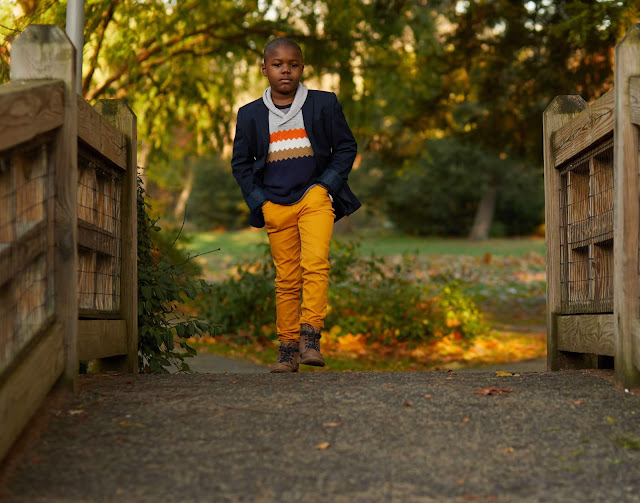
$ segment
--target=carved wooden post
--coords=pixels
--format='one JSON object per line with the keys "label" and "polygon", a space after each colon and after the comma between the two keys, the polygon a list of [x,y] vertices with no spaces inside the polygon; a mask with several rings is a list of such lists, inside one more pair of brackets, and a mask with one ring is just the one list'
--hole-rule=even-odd
{"label": "carved wooden post", "polygon": [[123,180],[121,210],[122,247],[120,308],[122,318],[126,321],[128,354],[126,358],[126,362],[122,362],[122,358],[116,357],[101,360],[101,368],[118,368],[134,373],[138,371],[138,347],[137,312],[138,300],[137,277],[137,118],[125,100],[99,100],[94,108],[119,131],[124,134],[127,139],[127,170]]}
{"label": "carved wooden post", "polygon": [[631,114],[630,83],[632,75],[640,75],[640,25],[636,24],[628,32],[624,39],[615,48],[615,117],[614,140],[614,191],[615,197],[614,216],[614,305],[616,338],[615,343],[615,372],[617,380],[627,387],[640,385],[640,335],[637,330],[639,314],[638,228],[640,219],[639,190],[640,161],[639,154],[638,127],[632,123]]}
{"label": "carved wooden post", "polygon": [[11,80],[58,79],[64,81],[64,123],[58,130],[54,141],[55,197],[55,252],[54,256],[55,278],[55,317],[62,325],[65,343],[65,371],[62,378],[66,386],[75,390],[78,372],[77,345],[78,304],[77,283],[77,215],[76,198],[77,176],[77,97],[75,67],[75,49],[60,27],[52,25],[29,25],[12,44],[11,57]]}
{"label": "carved wooden post", "polygon": [[585,366],[573,361],[567,354],[558,350],[557,318],[561,312],[561,265],[560,226],[560,176],[555,167],[555,155],[552,142],[554,133],[588,105],[579,95],[565,95],[554,98],[545,111],[543,117],[544,161],[545,196],[546,264],[547,274],[547,370],[555,370]]}

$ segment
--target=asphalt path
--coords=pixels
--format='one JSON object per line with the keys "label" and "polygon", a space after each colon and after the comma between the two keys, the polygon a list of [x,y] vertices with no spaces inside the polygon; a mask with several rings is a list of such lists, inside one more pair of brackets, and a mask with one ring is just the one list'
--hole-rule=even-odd
{"label": "asphalt path", "polygon": [[512,502],[640,502],[640,397],[614,386],[609,371],[495,373],[481,372],[349,373],[306,373],[298,374],[232,373],[153,375],[97,374],[81,377],[79,394],[44,410],[49,422],[5,472],[3,495],[10,502],[343,502],[396,502],[401,503],[487,501]]}

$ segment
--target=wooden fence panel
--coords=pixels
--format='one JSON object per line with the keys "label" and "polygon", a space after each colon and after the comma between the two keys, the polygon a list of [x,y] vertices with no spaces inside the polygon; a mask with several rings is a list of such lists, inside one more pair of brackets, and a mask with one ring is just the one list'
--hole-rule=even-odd
{"label": "wooden fence panel", "polygon": [[0,86],[0,115],[3,119],[0,123],[0,151],[4,151],[18,144],[24,143],[42,134],[62,126],[63,117],[64,85],[62,81],[16,81]]}
{"label": "wooden fence panel", "polygon": [[0,459],[4,455],[44,397],[60,377],[68,389],[75,389],[78,370],[77,349],[77,260],[76,226],[77,142],[74,49],[60,27],[33,25],[26,28],[12,44],[11,84],[0,87],[0,109],[10,121],[3,120],[0,147],[0,267],[2,273],[0,280],[0,409]]}
{"label": "wooden fence panel", "polygon": [[124,100],[100,100],[96,105],[96,110],[126,138],[127,169],[122,180],[121,204],[117,206],[121,211],[121,224],[117,234],[121,239],[121,270],[119,296],[121,315],[126,322],[127,332],[127,359],[119,362],[113,361],[113,367],[127,370],[131,372],[137,372],[138,367],[137,356],[138,351],[137,318],[138,295],[137,282],[137,120],[135,115]]}
{"label": "wooden fence panel", "polygon": [[640,351],[640,340],[634,337],[633,325],[638,318],[639,298],[639,240],[638,231],[640,216],[640,211],[638,183],[640,174],[638,128],[632,122],[632,107],[630,77],[640,75],[640,25],[635,25],[628,32],[624,39],[615,47],[615,116],[614,149],[615,176],[614,180],[615,208],[614,287],[614,308],[616,315],[616,331],[615,370],[617,379],[628,387],[640,385],[640,359],[637,355]]}
{"label": "wooden fence panel", "polygon": [[[0,112],[5,119],[0,126],[0,422],[0,460],[51,388],[58,379],[70,389],[75,391],[79,359],[107,359],[133,372],[137,372],[137,268],[136,117],[123,101],[107,100],[98,107],[104,115],[91,108],[75,91],[74,48],[58,26],[33,25],[28,27],[12,44],[11,83],[0,87]],[[79,314],[100,319],[78,319]]]}

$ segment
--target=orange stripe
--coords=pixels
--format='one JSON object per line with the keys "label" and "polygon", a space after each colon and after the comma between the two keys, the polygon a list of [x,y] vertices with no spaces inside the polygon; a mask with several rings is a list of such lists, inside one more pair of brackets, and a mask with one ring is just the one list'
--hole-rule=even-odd
{"label": "orange stripe", "polygon": [[290,130],[280,131],[270,134],[270,143],[285,140],[289,140],[301,138],[307,138],[306,130],[303,128],[299,128]]}

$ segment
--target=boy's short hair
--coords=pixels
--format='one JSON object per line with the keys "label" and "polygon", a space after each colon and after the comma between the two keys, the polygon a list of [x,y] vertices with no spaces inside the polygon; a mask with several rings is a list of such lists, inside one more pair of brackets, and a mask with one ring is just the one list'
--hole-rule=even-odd
{"label": "boy's short hair", "polygon": [[263,58],[265,61],[269,53],[273,50],[279,47],[285,46],[289,46],[294,48],[299,52],[301,57],[303,56],[302,50],[296,42],[291,39],[284,37],[280,37],[282,38],[277,38],[268,42],[264,48],[263,54]]}

